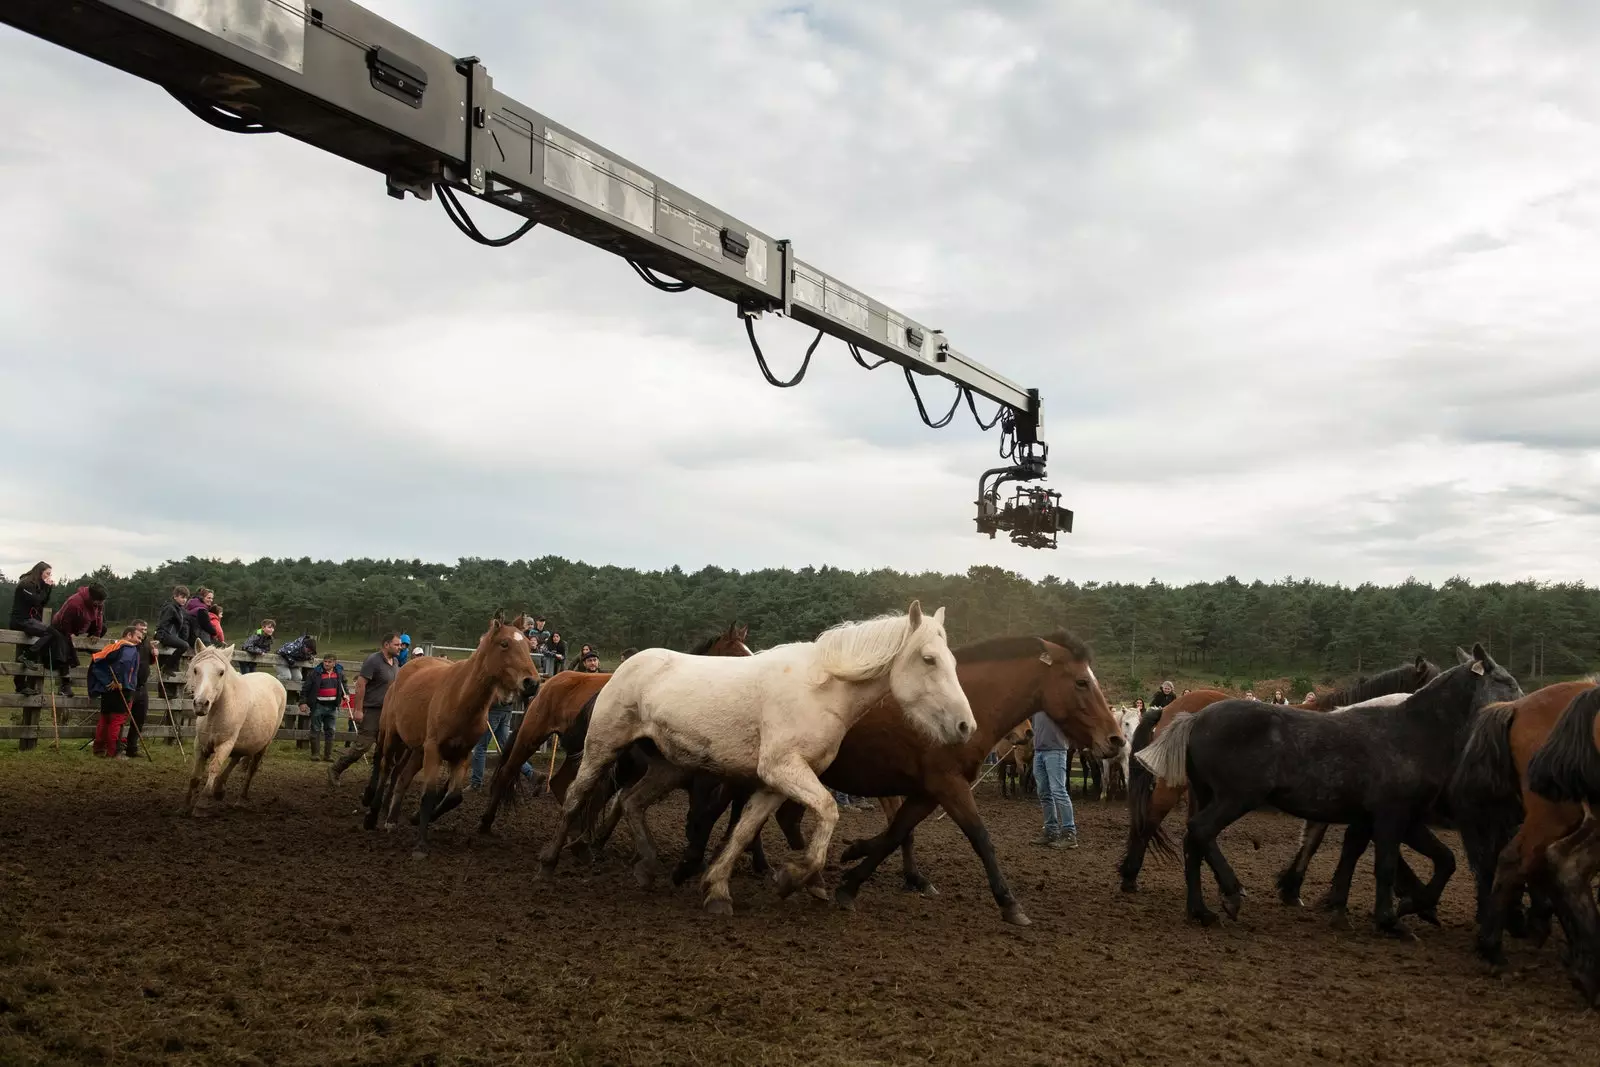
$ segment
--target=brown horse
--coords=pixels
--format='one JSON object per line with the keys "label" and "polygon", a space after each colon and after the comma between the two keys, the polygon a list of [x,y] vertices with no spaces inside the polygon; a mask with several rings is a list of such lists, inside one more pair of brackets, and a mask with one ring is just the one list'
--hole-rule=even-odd
{"label": "brown horse", "polygon": [[[520,768],[547,739],[558,734],[567,755],[547,785],[558,803],[564,803],[565,794],[580,765],[589,716],[597,695],[612,675],[608,673],[561,672],[545,682],[521,722],[510,749],[502,755],[491,784],[488,805],[480,821],[480,833],[489,833],[501,804],[515,801]],[[749,656],[748,626],[734,624],[702,641],[690,654],[713,656]]]}
{"label": "brown horse", "polygon": [[518,626],[505,624],[496,613],[471,656],[458,662],[432,657],[411,660],[400,670],[385,696],[379,738],[368,788],[370,803],[364,826],[375,829],[382,811],[387,808],[386,828],[392,828],[402,799],[420,768],[425,788],[417,819],[419,832],[414,856],[425,856],[430,821],[460,804],[462,788],[469,774],[471,753],[488,728],[488,710],[497,693],[521,693],[525,701],[538,691],[538,675],[526,636]]}
{"label": "brown horse", "polygon": [[[1487,706],[1479,714],[1451,785],[1451,807],[1478,886],[1478,953],[1497,969],[1505,965],[1502,934],[1525,889],[1533,890],[1536,898],[1556,890],[1547,850],[1583,825],[1585,814],[1581,801],[1549,799],[1531,787],[1530,765],[1576,698],[1597,686],[1587,680],[1548,685],[1515,701]],[[1535,912],[1530,935],[1540,944],[1548,934],[1548,914]]]}
{"label": "brown horse", "polygon": [[[1046,637],[999,638],[954,650],[958,677],[978,723],[973,735],[962,745],[936,745],[909,727],[892,697],[881,699],[846,735],[834,760],[819,777],[826,787],[853,795],[879,797],[890,825],[877,836],[854,842],[843,852],[842,862],[860,861],[843,873],[834,897],[840,907],[850,908],[860,887],[892,850],[902,849],[908,887],[928,888],[915,869],[911,832],[940,805],[960,828],[985,867],[992,892],[1006,922],[1027,926],[1029,921],[1007,885],[972,792],[988,753],[1009,733],[1036,711],[1043,711],[1076,743],[1093,746],[1104,756],[1114,755],[1126,742],[1092,670],[1090,649],[1074,636],[1060,630]],[[691,808],[691,846],[683,864],[696,866],[720,811],[697,811]],[[799,811],[787,804],[776,813],[780,824],[798,822]]]}

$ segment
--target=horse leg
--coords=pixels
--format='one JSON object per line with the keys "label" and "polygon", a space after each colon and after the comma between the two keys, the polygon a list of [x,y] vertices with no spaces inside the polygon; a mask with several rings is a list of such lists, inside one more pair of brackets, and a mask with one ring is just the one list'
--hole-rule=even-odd
{"label": "horse leg", "polygon": [[851,909],[861,886],[874,872],[884,859],[899,846],[912,829],[932,812],[937,803],[930,795],[915,795],[901,799],[893,821],[887,829],[874,837],[852,843],[844,858],[859,860],[843,872],[834,895],[835,902],[840,908]]}
{"label": "horse leg", "polygon": [[1331,914],[1333,926],[1347,928],[1348,899],[1355,868],[1371,840],[1372,834],[1369,822],[1351,823],[1346,828],[1341,848],[1341,854],[1328,890],[1315,903],[1315,909]]}
{"label": "horse leg", "polygon": [[424,744],[422,770],[424,789],[417,815],[418,837],[412,853],[413,858],[422,859],[427,855],[429,825],[437,808],[445,793],[445,769],[437,744],[430,742]]}
{"label": "horse leg", "polygon": [[392,831],[397,824],[401,807],[413,780],[423,767],[425,753],[420,749],[408,749],[391,756],[389,762],[391,766],[385,797],[383,824],[385,831]]}
{"label": "horse leg", "polygon": [[1401,839],[1406,826],[1404,817],[1391,813],[1382,813],[1373,820],[1372,839],[1374,851],[1375,893],[1374,920],[1380,933],[1402,939],[1415,938],[1400,924],[1394,897],[1394,891]]}
{"label": "horse leg", "polygon": [[[1405,844],[1430,860],[1435,868],[1428,884],[1409,885],[1403,873],[1407,868],[1402,856],[1397,865],[1397,892],[1401,898],[1396,912],[1401,916],[1412,914],[1437,927],[1441,925],[1436,912],[1438,902],[1446,885],[1456,869],[1454,854],[1434,835],[1425,822],[1419,821],[1408,829],[1403,839]],[[1410,880],[1416,882],[1414,872]]]}
{"label": "horse leg", "polygon": [[821,880],[833,831],[838,821],[838,808],[830,791],[822,785],[816,774],[800,755],[789,753],[770,760],[758,759],[758,772],[767,786],[804,805],[818,816],[818,827],[808,845],[803,864],[786,863],[778,872],[776,882],[780,897],[785,897],[801,886],[806,886],[813,896],[825,900],[829,896]]}
{"label": "horse leg", "polygon": [[581,806],[622,752],[636,738],[629,730],[627,722],[620,722],[607,729],[604,722],[598,732],[591,718],[591,731],[586,740],[584,755],[571,786],[566,793],[555,833],[539,855],[540,877],[548,877],[553,873]]}
{"label": "horse leg", "polygon": [[196,798],[202,783],[202,768],[206,765],[210,753],[203,750],[197,740],[195,748],[195,754],[187,793],[183,811],[184,815],[192,815],[194,810]]}
{"label": "horse leg", "polygon": [[1546,849],[1546,859],[1555,884],[1556,898],[1562,905],[1562,917],[1569,941],[1567,966],[1573,982],[1588,1003],[1595,1004],[1600,998],[1600,915],[1597,911],[1591,885],[1595,875],[1600,869],[1600,827],[1591,815],[1575,831]]}
{"label": "horse leg", "polygon": [[620,794],[621,807],[628,820],[637,858],[633,870],[636,881],[642,889],[652,889],[657,877],[666,873],[660,861],[658,851],[649,830],[646,815],[646,810],[667,794],[685,783],[691,773],[663,759],[652,759],[644,777]]}
{"label": "horse leg", "polygon": [[1129,787],[1129,831],[1123,859],[1119,867],[1122,891],[1128,893],[1137,892],[1137,881],[1148,847],[1153,844],[1158,852],[1171,857],[1176,853],[1161,827],[1163,821],[1184,794],[1157,781],[1151,781],[1147,770],[1142,772],[1141,784],[1150,780],[1149,793]]}
{"label": "horse leg", "polygon": [[1328,827],[1323,823],[1303,822],[1301,832],[1300,847],[1293,861],[1278,875],[1277,884],[1281,903],[1291,907],[1303,907],[1300,892],[1311,860],[1320,847]]}
{"label": "horse leg", "polygon": [[977,807],[976,802],[965,780],[959,776],[942,776],[934,782],[933,795],[963,832],[985,868],[991,891],[1005,921],[1014,925],[1027,926],[1030,922],[1012,893],[999,866],[992,842]]}
{"label": "horse leg", "polygon": [[730,787],[724,781],[708,776],[696,776],[690,787],[690,803],[685,822],[685,850],[672,874],[673,886],[678,886],[705,869],[705,855],[714,826],[730,803]]}
{"label": "horse leg", "polygon": [[[1530,798],[1526,816],[1516,834],[1499,854],[1487,899],[1482,907],[1476,948],[1480,956],[1495,969],[1506,965],[1503,949],[1503,939],[1508,917],[1520,900],[1525,888],[1536,886],[1543,889],[1549,880],[1550,869],[1547,864],[1548,849],[1572,831],[1571,819],[1562,819],[1561,806],[1540,803],[1542,798]],[[1563,926],[1567,923],[1569,909],[1563,909]],[[1558,889],[1555,897],[1562,897]]]}
{"label": "horse leg", "polygon": [[470,750],[469,755],[448,769],[448,790],[433,812],[433,817],[435,821],[445,814],[455,809],[462,803],[465,784],[471,779]]}
{"label": "horse leg", "polygon": [[[918,893],[926,897],[936,897],[940,892],[919,869],[916,861],[914,849],[914,825],[908,828],[900,842],[902,861],[903,881],[902,886],[905,891]],[[879,799],[879,804],[885,818],[886,828],[892,825],[905,799],[901,797],[884,797]]]}
{"label": "horse leg", "polygon": [[716,858],[701,879],[704,892],[703,906],[708,912],[721,915],[732,915],[732,903],[728,882],[734,864],[750,840],[759,832],[766,821],[784,801],[784,794],[762,787],[745,804],[744,810]]}
{"label": "horse leg", "polygon": [[239,800],[241,805],[247,801],[251,784],[265,755],[265,748],[248,758],[245,770],[245,778]]}
{"label": "horse leg", "polygon": [[206,799],[208,808],[220,795],[220,783],[225,780],[226,771],[231,768],[231,759],[234,742],[231,738],[218,744],[212,751],[206,763],[206,777],[201,795]]}
{"label": "horse leg", "polygon": [[1191,784],[1190,791],[1195,807],[1186,827],[1183,843],[1188,916],[1204,926],[1214,925],[1219,917],[1205,905],[1200,883],[1200,865],[1208,859],[1222,891],[1224,907],[1233,919],[1237,917],[1240,901],[1237,879],[1222,857],[1216,841],[1220,833],[1249,810],[1249,806],[1235,799],[1225,799],[1213,795],[1202,797],[1196,784]]}

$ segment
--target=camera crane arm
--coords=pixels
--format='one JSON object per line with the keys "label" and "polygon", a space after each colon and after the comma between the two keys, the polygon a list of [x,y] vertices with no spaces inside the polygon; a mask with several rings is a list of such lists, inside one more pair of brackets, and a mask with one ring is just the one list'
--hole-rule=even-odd
{"label": "camera crane arm", "polygon": [[[160,85],[195,115],[230,133],[280,133],[384,174],[391,197],[439,198],[455,225],[483,245],[507,245],[540,223],[620,256],[647,282],[666,291],[703,290],[736,305],[764,374],[773,385],[796,385],[807,366],[786,383],[771,376],[756,340],[753,320],[771,311],[845,342],[861,366],[899,365],[915,393],[917,375],[947,378],[957,386],[956,402],[942,421],[931,420],[917,395],[918,410],[930,427],[946,425],[964,398],[980,426],[1003,425],[1002,455],[1013,462],[980,478],[978,530],[1009,529],[1019,543],[1054,548],[1056,528],[1070,530],[1070,513],[1052,518],[1047,539],[1037,530],[1046,518],[1036,500],[1016,530],[1014,507],[998,508],[998,484],[1045,477],[1041,398],[963,355],[940,331],[924,325],[797,258],[791,241],[773,238],[498,91],[480,59],[452,56],[349,0],[8,0],[0,6],[0,22]],[[523,225],[504,237],[486,238],[456,199],[461,191],[523,217]],[[1000,405],[994,420],[985,425],[972,401],[975,393]],[[724,152],[726,144],[708,143],[700,151]]]}

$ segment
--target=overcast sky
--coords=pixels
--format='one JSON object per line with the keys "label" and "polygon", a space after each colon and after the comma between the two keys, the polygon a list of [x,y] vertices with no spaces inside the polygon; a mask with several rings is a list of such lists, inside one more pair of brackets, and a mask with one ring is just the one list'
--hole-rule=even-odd
{"label": "overcast sky", "polygon": [[[481,249],[454,231],[436,204],[387,199],[381,176],[281,137],[239,137],[205,127],[152,85],[0,26],[0,376],[7,402],[7,461],[0,469],[0,569],[12,576],[40,557],[71,573],[106,562],[121,571],[181,556],[565,557],[640,567],[831,565],[960,571],[977,562],[1086,581],[1301,576],[1346,581],[1600,577],[1600,129],[1600,8],[1567,3],[1379,3],[1003,2],[979,8],[936,0],[794,3],[370,1],[369,6],[448,51],[481,56],[500,89],[770,233],[791,238],[804,259],[944,330],[964,353],[1045,396],[1052,479],[1077,521],[1058,552],[1029,551],[973,532],[974,484],[998,445],[964,413],[945,431],[926,430],[893,368],[869,375],[826,340],[802,386],[780,392],[763,383],[730,305],[704,294],[657,294],[611,256],[542,227],[508,249]],[[810,332],[769,315],[757,325],[776,374],[796,366]],[[516,220],[473,203],[483,229],[504,233]]]}

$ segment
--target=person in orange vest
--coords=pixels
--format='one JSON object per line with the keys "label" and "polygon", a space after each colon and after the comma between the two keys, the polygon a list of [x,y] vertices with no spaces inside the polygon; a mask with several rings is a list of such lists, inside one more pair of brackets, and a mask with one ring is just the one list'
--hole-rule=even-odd
{"label": "person in orange vest", "polygon": [[138,676],[145,626],[141,621],[125,628],[120,639],[93,653],[88,673],[88,695],[100,698],[100,709],[93,745],[94,755],[127,760],[127,755],[118,756],[117,749],[121,731],[131,711],[131,699],[138,685]]}

